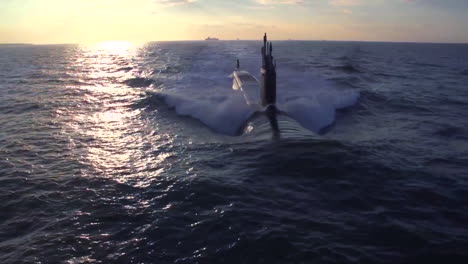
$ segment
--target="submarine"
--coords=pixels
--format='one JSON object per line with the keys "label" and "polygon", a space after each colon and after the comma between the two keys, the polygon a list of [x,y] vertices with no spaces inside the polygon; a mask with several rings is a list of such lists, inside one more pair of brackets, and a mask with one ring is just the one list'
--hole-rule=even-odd
{"label": "submarine", "polygon": [[236,68],[233,73],[233,84],[232,89],[239,91],[243,94],[246,103],[256,109],[254,113],[241,128],[239,132],[242,132],[250,121],[260,116],[264,116],[268,119],[274,138],[279,138],[280,134],[280,130],[278,124],[278,120],[277,116],[284,113],[278,110],[276,106],[276,63],[273,56],[273,47],[272,43],[268,41],[266,32],[263,38],[263,45],[261,49],[262,63],[260,71],[260,82],[248,72],[244,70],[241,70],[239,60],[237,60]]}

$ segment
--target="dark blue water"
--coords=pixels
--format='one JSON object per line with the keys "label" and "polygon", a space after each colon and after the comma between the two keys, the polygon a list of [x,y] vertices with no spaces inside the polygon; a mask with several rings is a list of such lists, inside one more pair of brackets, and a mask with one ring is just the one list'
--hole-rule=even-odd
{"label": "dark blue water", "polygon": [[165,42],[134,46],[123,43],[111,43],[95,46],[61,45],[0,45],[0,263],[468,263],[468,45],[335,42],[274,42],[278,76],[278,107],[289,114],[279,118],[281,138],[273,138],[268,123],[261,119],[248,122],[242,134],[236,133],[254,110],[232,89],[230,75],[238,57],[242,67],[257,76],[260,64],[259,50],[261,42]]}

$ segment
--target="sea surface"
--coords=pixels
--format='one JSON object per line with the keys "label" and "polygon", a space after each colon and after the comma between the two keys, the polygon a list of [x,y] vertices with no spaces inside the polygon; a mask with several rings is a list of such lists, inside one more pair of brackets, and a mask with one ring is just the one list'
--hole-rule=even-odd
{"label": "sea surface", "polygon": [[274,137],[265,117],[249,119],[257,109],[247,104],[239,92],[232,90],[232,73],[238,58],[242,68],[259,78],[261,41],[195,41],[191,42],[155,42],[138,45],[121,42],[110,42],[94,45],[0,45],[0,263],[402,263],[468,263],[468,45],[313,41],[273,41],[273,52],[277,64],[278,86],[278,108],[286,114],[278,116],[281,136]]}

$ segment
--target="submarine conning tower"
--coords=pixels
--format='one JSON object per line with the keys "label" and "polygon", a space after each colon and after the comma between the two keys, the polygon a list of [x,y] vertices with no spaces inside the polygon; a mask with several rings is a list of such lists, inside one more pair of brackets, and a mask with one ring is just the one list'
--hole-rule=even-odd
{"label": "submarine conning tower", "polygon": [[264,39],[264,45],[261,50],[262,54],[261,82],[261,94],[262,106],[273,105],[276,103],[276,66],[273,60],[272,52],[273,48],[272,47],[272,43],[267,41],[267,36],[265,32]]}

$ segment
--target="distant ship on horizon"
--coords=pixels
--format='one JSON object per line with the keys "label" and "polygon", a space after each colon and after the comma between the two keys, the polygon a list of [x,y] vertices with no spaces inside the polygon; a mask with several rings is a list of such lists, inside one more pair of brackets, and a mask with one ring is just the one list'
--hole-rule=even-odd
{"label": "distant ship on horizon", "polygon": [[204,40],[211,41],[217,41],[220,39],[216,38],[208,37]]}

